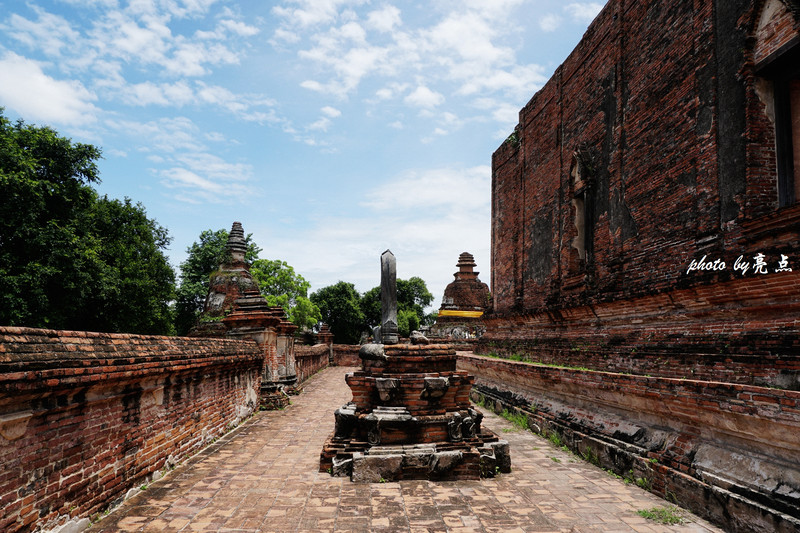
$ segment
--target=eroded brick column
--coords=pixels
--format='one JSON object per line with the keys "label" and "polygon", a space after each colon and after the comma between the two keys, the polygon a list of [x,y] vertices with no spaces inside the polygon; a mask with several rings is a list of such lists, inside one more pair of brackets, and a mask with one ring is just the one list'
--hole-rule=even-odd
{"label": "eroded brick column", "polygon": [[287,321],[282,307],[271,307],[257,290],[253,289],[245,292],[235,303],[233,312],[222,321],[228,329],[227,336],[235,338],[249,338],[255,340],[264,353],[264,363],[262,368],[261,409],[272,409],[286,407],[289,402],[287,393],[294,392],[297,379],[295,370],[293,332],[297,327]]}

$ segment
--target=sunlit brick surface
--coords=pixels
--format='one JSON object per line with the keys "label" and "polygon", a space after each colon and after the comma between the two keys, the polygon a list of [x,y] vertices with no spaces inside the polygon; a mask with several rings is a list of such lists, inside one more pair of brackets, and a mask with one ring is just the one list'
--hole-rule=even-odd
{"label": "sunlit brick surface", "polygon": [[351,399],[343,375],[352,368],[329,368],[307,381],[304,393],[292,399],[293,405],[283,411],[258,413],[249,424],[223,438],[159,482],[154,483],[88,531],[223,531],[234,532],[275,531],[306,531],[523,532],[664,532],[668,531],[697,532],[720,531],[687,513],[687,523],[680,526],[662,526],[638,516],[636,510],[667,506],[664,501],[579,460],[529,432],[514,430],[508,422],[488,412],[483,423],[512,443],[513,472],[491,480],[460,482],[407,481],[382,484],[356,484],[318,472],[319,450],[335,424],[331,408]]}

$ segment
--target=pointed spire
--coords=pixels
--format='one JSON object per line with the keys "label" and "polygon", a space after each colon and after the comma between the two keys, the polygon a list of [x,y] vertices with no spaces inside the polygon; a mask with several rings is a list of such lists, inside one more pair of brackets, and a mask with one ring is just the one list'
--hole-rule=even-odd
{"label": "pointed spire", "polygon": [[473,255],[467,252],[461,252],[458,262],[456,266],[459,268],[459,272],[454,273],[456,280],[468,280],[477,279],[479,272],[474,272],[473,270],[476,265]]}
{"label": "pointed spire", "polygon": [[227,242],[226,247],[231,256],[233,262],[243,262],[245,254],[247,250],[247,246],[242,225],[240,222],[234,222]]}

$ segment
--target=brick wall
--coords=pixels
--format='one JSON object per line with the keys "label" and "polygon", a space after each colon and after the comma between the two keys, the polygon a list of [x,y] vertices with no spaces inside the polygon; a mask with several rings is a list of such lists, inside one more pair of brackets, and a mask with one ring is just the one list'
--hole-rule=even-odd
{"label": "brick wall", "polygon": [[295,362],[298,384],[303,382],[316,373],[329,365],[330,349],[330,345],[322,344],[318,344],[311,346],[299,345],[295,344],[294,349]]}
{"label": "brick wall", "polygon": [[722,526],[727,532],[750,531],[791,532],[800,529],[800,452],[796,443],[800,426],[800,392],[709,381],[629,375],[620,373],[551,367],[461,354],[458,367],[477,378],[472,398],[499,412],[505,409],[525,414],[533,430],[567,444],[574,452]]}
{"label": "brick wall", "polygon": [[220,339],[202,339],[61,331],[0,327],[0,486],[0,531],[30,531],[37,527],[49,529],[70,518],[89,517],[125,497],[126,492],[147,482],[154,474],[184,459],[250,415],[257,407],[263,357],[255,342]]}
{"label": "brick wall", "polygon": [[[800,11],[781,0],[696,0],[692,2],[609,0],[572,53],[521,111],[515,133],[495,151],[492,161],[492,312],[484,316],[486,331],[474,348],[477,352],[559,366],[551,368],[507,361],[462,358],[466,369],[476,374],[479,392],[501,405],[523,409],[542,430],[562,432],[575,450],[591,442],[608,468],[650,479],[654,491],[664,496],[677,495],[681,502],[732,531],[794,531],[798,528],[800,489],[797,397],[800,378],[800,204],[779,206],[773,80],[800,49]],[[766,262],[757,272],[757,257]]]}
{"label": "brick wall", "polygon": [[334,361],[336,366],[346,366],[361,367],[361,360],[358,355],[361,347],[360,345],[351,345],[333,344],[334,356]]}
{"label": "brick wall", "polygon": [[[516,137],[503,144],[493,155],[492,280],[495,314],[506,315],[599,304],[734,280],[759,278],[752,267],[745,275],[732,269],[739,255],[752,264],[757,253],[764,254],[771,276],[782,253],[792,259],[795,270],[800,268],[800,206],[778,210],[774,155],[775,138],[753,61],[761,3],[750,0],[665,3],[610,1],[589,28],[582,41],[520,113]],[[578,235],[576,198],[586,203],[584,259],[574,244]],[[725,270],[686,272],[692,260],[724,260]],[[786,43],[785,33],[798,35],[800,24],[791,14],[780,19],[781,43]]]}

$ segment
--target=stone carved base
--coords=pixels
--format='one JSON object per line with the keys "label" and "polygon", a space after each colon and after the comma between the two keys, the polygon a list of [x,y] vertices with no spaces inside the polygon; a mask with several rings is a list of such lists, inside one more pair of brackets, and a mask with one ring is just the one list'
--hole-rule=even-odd
{"label": "stone carved base", "polygon": [[469,395],[473,381],[472,377],[455,369],[456,355],[451,348],[441,345],[388,345],[372,344],[361,348],[362,370],[348,375],[345,379],[353,392],[353,400],[335,411],[335,431],[324,445],[320,459],[320,471],[327,471],[336,476],[349,476],[355,482],[374,482],[410,479],[448,480],[493,477],[498,472],[510,472],[510,457],[508,444],[489,431],[481,429],[482,415],[470,406]]}

